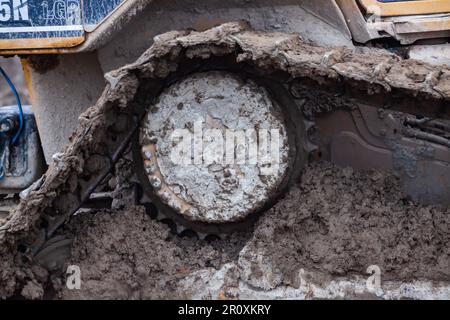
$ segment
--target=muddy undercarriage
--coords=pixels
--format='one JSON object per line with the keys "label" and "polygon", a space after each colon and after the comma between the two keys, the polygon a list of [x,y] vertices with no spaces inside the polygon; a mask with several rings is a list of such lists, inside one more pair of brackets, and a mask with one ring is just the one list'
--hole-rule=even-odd
{"label": "muddy undercarriage", "polygon": [[[306,163],[322,159],[357,169],[379,169],[397,174],[404,192],[417,202],[448,205],[450,178],[449,128],[450,70],[447,66],[438,67],[412,60],[404,60],[395,55],[382,51],[357,52],[346,48],[327,49],[305,43],[295,34],[254,32],[245,22],[225,24],[203,32],[182,31],[166,33],[155,38],[155,43],[134,63],[106,74],[107,86],[98,102],[80,117],[80,125],[62,153],[55,155],[53,161],[45,175],[28,189],[19,205],[0,229],[0,249],[1,255],[0,296],[9,297],[25,283],[35,279],[33,268],[35,258],[45,256],[42,252],[54,242],[55,236],[61,237],[60,228],[77,213],[99,188],[107,183],[122,157],[129,153],[134,160],[131,169],[137,176],[136,204],[141,204],[149,210],[154,210],[152,203],[172,221],[178,234],[191,231],[206,237],[249,228],[249,221],[218,221],[214,223],[200,222],[173,210],[172,199],[161,197],[159,203],[154,197],[156,187],[148,179],[140,152],[139,129],[150,105],[154,104],[165,88],[190,75],[205,72],[226,72],[251,79],[268,90],[269,94],[283,106],[297,110],[298,119],[290,130],[297,137],[294,144],[295,154],[289,161],[290,178],[278,185],[277,196],[253,211],[250,221],[276,204],[283,207],[283,198],[295,182],[299,179]],[[19,274],[15,271],[20,264],[24,271]]]}

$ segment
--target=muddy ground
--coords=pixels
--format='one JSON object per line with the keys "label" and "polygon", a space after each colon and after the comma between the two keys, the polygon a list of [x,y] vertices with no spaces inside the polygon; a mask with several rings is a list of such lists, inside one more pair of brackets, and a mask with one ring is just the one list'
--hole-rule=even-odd
{"label": "muddy ground", "polygon": [[[82,290],[69,290],[63,286],[54,298],[69,299],[117,298],[121,299],[232,298],[312,298],[322,296],[316,289],[330,287],[331,280],[367,278],[366,269],[372,264],[381,268],[382,288],[396,282],[407,283],[421,283],[442,294],[442,283],[450,283],[450,216],[446,210],[414,204],[401,193],[396,177],[378,172],[356,172],[350,169],[341,169],[327,163],[309,165],[302,179],[277,205],[262,215],[258,222],[246,232],[232,234],[211,242],[173,235],[167,226],[148,217],[142,207],[131,207],[118,211],[103,211],[93,215],[80,215],[72,220],[69,228],[76,234],[70,264],[79,266],[82,274]],[[368,295],[374,299],[377,293],[360,292],[351,285],[344,287],[346,299]],[[423,287],[413,287],[397,296],[415,297]],[[330,297],[340,297],[340,293],[331,288]],[[377,296],[386,297],[387,288]]]}
{"label": "muddy ground", "polygon": [[[0,65],[8,75],[18,91],[22,103],[26,104],[30,103],[30,99],[29,94],[27,90],[24,76],[20,61],[17,57],[6,58],[0,57]],[[0,76],[0,106],[16,105],[16,101],[12,93],[5,80]]]}

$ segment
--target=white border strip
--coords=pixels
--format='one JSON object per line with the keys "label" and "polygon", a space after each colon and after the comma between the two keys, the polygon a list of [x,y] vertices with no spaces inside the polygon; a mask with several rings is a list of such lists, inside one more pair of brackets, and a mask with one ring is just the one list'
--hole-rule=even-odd
{"label": "white border strip", "polygon": [[44,32],[65,31],[83,31],[84,29],[82,25],[67,25],[65,26],[47,26],[25,27],[0,27],[0,33],[4,34],[5,33],[25,33]]}

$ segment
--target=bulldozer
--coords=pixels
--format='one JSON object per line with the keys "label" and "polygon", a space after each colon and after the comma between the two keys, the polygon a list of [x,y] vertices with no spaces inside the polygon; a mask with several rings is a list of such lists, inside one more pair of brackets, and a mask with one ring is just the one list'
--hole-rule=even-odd
{"label": "bulldozer", "polygon": [[156,0],[8,0],[0,2],[0,55],[20,57],[31,98],[31,107],[21,106],[18,92],[16,106],[1,109],[0,128],[2,134],[0,191],[4,201],[17,200],[0,227],[0,240],[21,255],[50,263],[54,255],[67,241],[58,232],[69,218],[84,208],[110,206],[117,202],[111,180],[122,173],[119,164],[125,156],[132,164],[132,198],[154,217],[169,224],[176,233],[207,237],[244,228],[280,199],[290,186],[300,180],[303,168],[308,162],[322,160],[359,170],[375,169],[394,173],[399,177],[404,193],[415,202],[446,206],[450,201],[450,0],[231,0],[226,2],[213,0],[178,0],[169,2]]}

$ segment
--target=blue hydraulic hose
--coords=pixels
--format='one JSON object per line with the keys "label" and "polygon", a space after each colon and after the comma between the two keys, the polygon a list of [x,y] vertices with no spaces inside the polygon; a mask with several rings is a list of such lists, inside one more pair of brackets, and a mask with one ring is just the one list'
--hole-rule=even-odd
{"label": "blue hydraulic hose", "polygon": [[15,97],[16,101],[19,111],[19,127],[17,131],[11,141],[13,145],[18,139],[23,130],[24,124],[24,117],[22,105],[20,100],[19,95],[14,85],[4,70],[0,66],[0,72],[3,76],[10,87]]}

